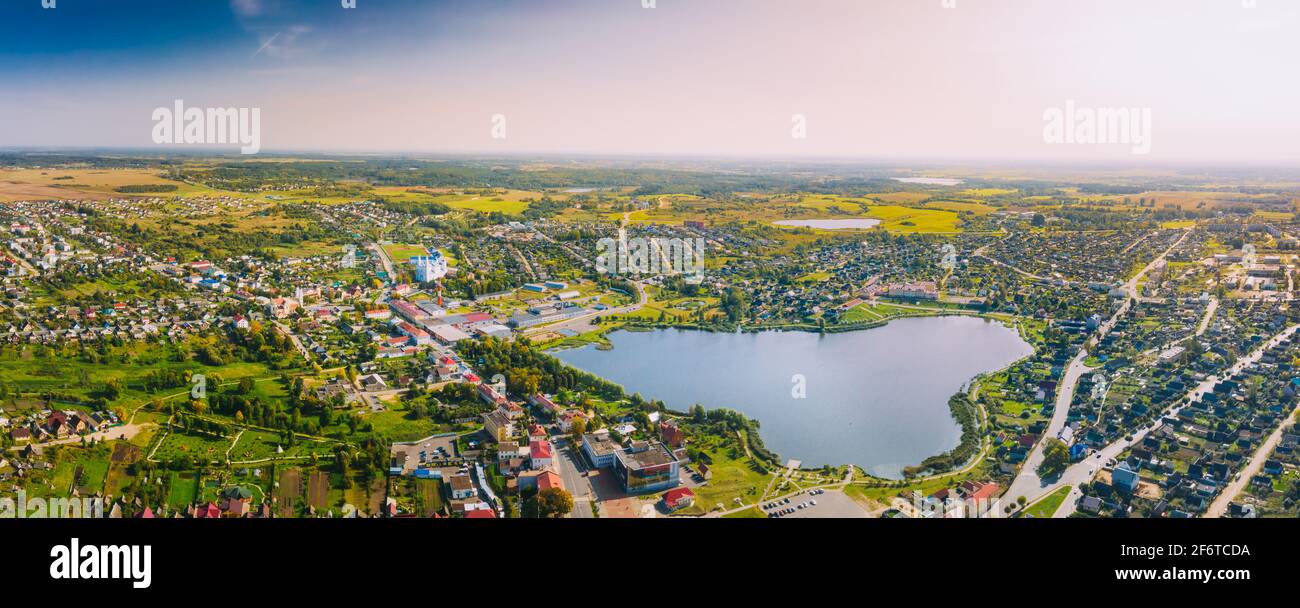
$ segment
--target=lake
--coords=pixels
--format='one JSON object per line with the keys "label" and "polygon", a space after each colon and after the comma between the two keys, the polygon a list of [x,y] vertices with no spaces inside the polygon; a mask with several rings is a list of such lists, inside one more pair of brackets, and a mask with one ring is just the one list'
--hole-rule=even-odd
{"label": "lake", "polygon": [[[977,375],[1001,369],[1033,352],[1015,330],[985,319],[952,316],[903,319],[869,330],[821,335],[807,332],[717,333],[671,329],[648,332],[615,331],[608,336],[615,349],[601,352],[592,346],[552,353],[568,364],[614,381],[646,398],[663,400],[671,409],[684,411],[697,402],[711,409],[726,406],[759,421],[765,445],[784,459],[800,459],[805,466],[857,464],[876,476],[899,478],[903,468],[954,448],[960,440],[961,429],[951,415],[946,401]],[[793,397],[794,376],[803,375],[807,398]]]}
{"label": "lake", "polygon": [[910,184],[932,185],[955,186],[961,184],[964,180],[961,179],[947,178],[911,177],[913,178],[892,178],[893,180]]}
{"label": "lake", "polygon": [[876,219],[815,219],[811,220],[785,220],[774,222],[777,225],[784,226],[805,227],[829,230],[858,229],[868,229],[881,224],[882,220]]}

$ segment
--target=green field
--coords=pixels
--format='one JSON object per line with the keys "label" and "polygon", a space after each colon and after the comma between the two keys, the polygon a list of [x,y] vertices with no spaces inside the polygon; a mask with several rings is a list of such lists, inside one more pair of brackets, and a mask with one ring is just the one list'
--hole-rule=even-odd
{"label": "green field", "polygon": [[1029,506],[1021,513],[1021,517],[1034,518],[1051,518],[1062,505],[1072,489],[1070,485],[1057,490],[1048,496]]}
{"label": "green field", "polygon": [[382,247],[396,265],[406,264],[412,256],[414,257],[427,255],[427,250],[424,246],[404,244],[386,244]]}
{"label": "green field", "polygon": [[740,454],[734,454],[739,448],[716,448],[706,452],[713,462],[709,465],[712,475],[708,483],[695,489],[697,497],[695,504],[681,513],[699,515],[715,509],[721,504],[723,509],[730,509],[739,506],[734,499],[739,498],[744,502],[750,503],[758,501],[772,478],[752,461]]}
{"label": "green field", "polygon": [[174,509],[180,509],[193,503],[198,495],[199,483],[197,474],[189,472],[172,472],[169,479],[170,483],[166,501],[168,506]]}
{"label": "green field", "polygon": [[154,460],[164,462],[184,457],[188,458],[195,462],[224,462],[226,451],[231,446],[231,440],[227,438],[219,438],[207,435],[188,434],[180,431],[171,431],[163,440],[154,456]]}

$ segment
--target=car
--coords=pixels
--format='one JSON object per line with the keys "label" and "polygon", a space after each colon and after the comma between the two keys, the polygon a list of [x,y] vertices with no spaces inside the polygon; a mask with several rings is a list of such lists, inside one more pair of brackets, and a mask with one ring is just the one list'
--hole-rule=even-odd
{"label": "car", "polygon": [[814,500],[810,501],[810,506],[814,506],[818,503]]}

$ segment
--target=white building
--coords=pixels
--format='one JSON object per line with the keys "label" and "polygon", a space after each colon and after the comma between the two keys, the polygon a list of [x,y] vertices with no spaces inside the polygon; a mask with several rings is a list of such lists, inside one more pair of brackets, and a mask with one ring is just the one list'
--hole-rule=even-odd
{"label": "white building", "polygon": [[410,258],[410,264],[414,267],[416,280],[422,283],[427,283],[436,281],[444,277],[448,272],[448,264],[447,259],[438,252],[434,252],[426,256],[418,256]]}

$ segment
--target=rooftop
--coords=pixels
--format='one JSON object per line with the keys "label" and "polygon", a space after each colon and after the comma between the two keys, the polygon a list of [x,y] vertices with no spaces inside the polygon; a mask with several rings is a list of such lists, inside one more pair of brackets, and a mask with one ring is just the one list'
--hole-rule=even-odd
{"label": "rooftop", "polygon": [[678,458],[665,446],[661,443],[656,442],[650,444],[639,450],[632,448],[618,452],[617,456],[627,469],[641,469],[678,462]]}

